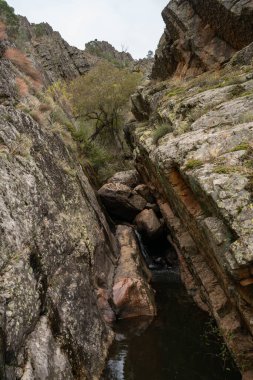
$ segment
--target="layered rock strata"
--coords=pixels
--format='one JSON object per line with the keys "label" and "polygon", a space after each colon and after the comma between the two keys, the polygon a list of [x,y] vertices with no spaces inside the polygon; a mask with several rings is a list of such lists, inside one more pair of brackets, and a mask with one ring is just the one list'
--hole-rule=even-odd
{"label": "layered rock strata", "polygon": [[130,123],[126,129],[135,155],[137,168],[143,179],[159,200],[160,208],[172,237],[172,242],[181,254],[181,263],[185,279],[201,306],[208,309],[217,321],[222,333],[242,370],[252,371],[253,355],[252,323],[253,317],[253,279],[252,270],[253,256],[252,233],[252,182],[253,120],[251,111],[253,102],[253,70],[251,65],[241,68],[230,65],[218,72],[204,74],[192,80],[177,82],[169,80],[163,83],[151,84],[147,87],[139,90],[133,99],[133,112],[138,121]]}
{"label": "layered rock strata", "polygon": [[162,13],[163,18],[166,25],[165,31],[160,41],[155,57],[155,61],[152,72],[153,79],[165,79],[172,75],[183,76],[192,76],[211,69],[217,69],[227,62],[235,52],[250,44],[253,40],[253,6],[251,1],[232,1],[210,0],[172,0],[165,8]]}

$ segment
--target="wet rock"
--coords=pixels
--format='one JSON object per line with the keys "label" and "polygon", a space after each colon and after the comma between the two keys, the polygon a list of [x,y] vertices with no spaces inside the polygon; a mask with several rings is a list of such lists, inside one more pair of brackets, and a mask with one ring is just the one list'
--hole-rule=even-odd
{"label": "wet rock", "polygon": [[137,214],[144,209],[147,203],[145,199],[139,195],[134,193],[131,188],[125,185],[117,183],[109,183],[104,185],[99,189],[98,193],[102,201],[110,214],[114,216],[123,220],[132,221]]}
{"label": "wet rock", "polygon": [[139,173],[135,170],[127,170],[129,171],[124,171],[115,173],[107,182],[108,183],[116,183],[128,186],[128,187],[133,188],[140,184],[140,178]]}
{"label": "wet rock", "polygon": [[117,226],[117,236],[120,248],[120,256],[118,266],[116,271],[113,289],[113,300],[118,312],[118,318],[127,318],[139,316],[152,316],[156,314],[156,310],[153,291],[149,284],[151,277],[151,275],[144,261],[141,256],[133,229],[131,227],[123,226]]}
{"label": "wet rock", "polygon": [[146,208],[146,209],[150,210],[150,209],[154,211],[155,213],[159,213],[159,206],[155,203],[147,203]]}
{"label": "wet rock", "polygon": [[135,221],[134,221],[137,227],[138,232],[142,233],[145,236],[150,239],[154,239],[158,237],[162,232],[162,227],[163,227],[155,213],[152,209],[146,209],[136,216]]}

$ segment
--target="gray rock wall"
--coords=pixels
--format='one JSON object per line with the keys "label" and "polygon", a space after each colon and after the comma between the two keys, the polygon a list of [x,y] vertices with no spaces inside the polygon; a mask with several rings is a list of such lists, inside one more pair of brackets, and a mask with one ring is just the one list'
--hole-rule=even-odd
{"label": "gray rock wall", "polygon": [[[76,158],[75,153],[68,150],[59,136],[49,125],[37,123],[28,113],[21,110],[14,77],[22,75],[8,60],[0,58],[0,71],[5,74],[0,77],[0,235],[0,369],[1,379],[13,380],[50,379],[97,379],[102,369],[112,335],[110,328],[106,326],[102,309],[98,307],[97,294],[102,291],[110,296],[115,264],[117,260],[117,247],[95,195]],[[32,101],[29,94],[26,101]]]}

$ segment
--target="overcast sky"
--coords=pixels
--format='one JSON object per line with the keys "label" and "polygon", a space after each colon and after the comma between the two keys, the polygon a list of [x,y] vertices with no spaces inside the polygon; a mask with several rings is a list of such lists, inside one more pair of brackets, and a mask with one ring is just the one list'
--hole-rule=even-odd
{"label": "overcast sky", "polygon": [[83,49],[86,42],[96,39],[101,40],[106,40],[120,50],[123,45],[132,54],[134,58],[141,58],[145,56],[149,50],[155,50],[164,29],[164,24],[160,13],[170,0],[61,0],[6,0],[16,11],[16,13],[26,16],[30,22],[48,22],[55,30],[60,32],[63,38],[70,44]]}

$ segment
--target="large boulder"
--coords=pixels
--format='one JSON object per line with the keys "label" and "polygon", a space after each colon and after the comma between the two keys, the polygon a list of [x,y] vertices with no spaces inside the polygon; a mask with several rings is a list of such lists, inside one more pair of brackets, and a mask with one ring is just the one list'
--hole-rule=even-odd
{"label": "large boulder", "polygon": [[159,236],[162,232],[163,227],[161,223],[153,210],[154,209],[144,209],[135,219],[135,223],[137,227],[138,232],[142,233],[145,236],[150,239],[153,239],[159,237]]}
{"label": "large boulder", "polygon": [[118,183],[109,183],[104,185],[99,189],[98,193],[101,199],[107,210],[111,215],[120,219],[128,221],[132,221],[138,213],[144,209],[147,203],[145,199],[139,195],[134,193],[131,188],[125,185]]}
{"label": "large boulder", "polygon": [[132,169],[134,170],[123,171],[115,173],[107,182],[108,183],[116,183],[125,185],[131,188],[133,188],[140,184],[140,178],[139,174],[136,170]]}
{"label": "large boulder", "polygon": [[117,237],[120,249],[120,254],[119,263],[115,275],[113,290],[113,299],[119,318],[127,318],[141,316],[153,316],[156,314],[156,310],[153,291],[149,284],[151,277],[151,275],[142,257],[135,237],[134,230],[130,227],[121,225],[117,227]]}
{"label": "large boulder", "polygon": [[147,202],[152,203],[154,203],[154,197],[152,195],[148,186],[144,184],[137,185],[134,189],[135,192],[147,200]]}

